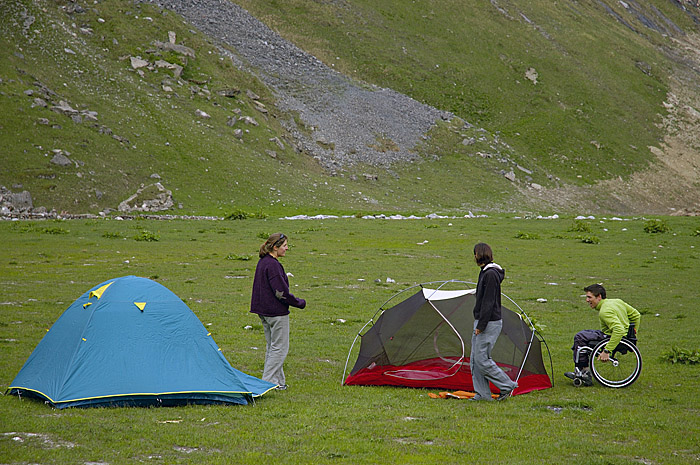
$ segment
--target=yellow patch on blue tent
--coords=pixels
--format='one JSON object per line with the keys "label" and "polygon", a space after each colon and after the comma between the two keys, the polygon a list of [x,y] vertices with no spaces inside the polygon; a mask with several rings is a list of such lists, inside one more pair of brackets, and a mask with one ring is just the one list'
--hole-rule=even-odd
{"label": "yellow patch on blue tent", "polygon": [[89,297],[90,298],[94,297],[95,296],[99,299],[100,299],[102,295],[106,290],[113,282],[111,282],[101,287],[90,292]]}
{"label": "yellow patch on blue tent", "polygon": [[146,302],[134,302],[134,306],[135,305],[143,312],[146,305]]}

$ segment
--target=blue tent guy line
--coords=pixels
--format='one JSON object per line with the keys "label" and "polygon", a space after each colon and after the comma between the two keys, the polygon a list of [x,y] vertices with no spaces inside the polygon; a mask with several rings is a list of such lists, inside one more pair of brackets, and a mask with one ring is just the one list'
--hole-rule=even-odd
{"label": "blue tent guy line", "polygon": [[245,404],[273,389],[275,385],[244,373],[232,367],[197,317],[180,298],[160,284],[145,278],[128,276],[106,281],[89,290],[68,307],[36,347],[8,389],[9,394],[39,398],[58,408],[108,406],[163,406],[218,403]]}

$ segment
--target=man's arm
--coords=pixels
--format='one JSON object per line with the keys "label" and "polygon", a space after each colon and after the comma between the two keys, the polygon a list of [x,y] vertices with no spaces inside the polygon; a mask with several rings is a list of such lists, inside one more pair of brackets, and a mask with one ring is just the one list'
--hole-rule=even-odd
{"label": "man's arm", "polygon": [[635,325],[635,329],[638,331],[641,319],[641,314],[636,309],[625,302],[623,302],[625,306],[630,324]]}
{"label": "man's arm", "polygon": [[599,316],[605,333],[610,335],[610,339],[604,348],[611,352],[617,347],[623,337],[627,335],[627,329],[623,323],[619,319],[617,314],[612,310],[601,310],[601,311]]}

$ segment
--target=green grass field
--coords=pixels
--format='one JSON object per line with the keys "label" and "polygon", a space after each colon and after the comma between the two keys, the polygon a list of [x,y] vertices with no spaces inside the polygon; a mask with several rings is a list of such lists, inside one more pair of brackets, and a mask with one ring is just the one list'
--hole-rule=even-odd
{"label": "green grass field", "polygon": [[[661,356],[674,348],[693,352],[700,349],[697,328],[700,323],[700,224],[696,218],[662,218],[670,232],[646,233],[647,219],[531,219],[495,216],[482,218],[395,220],[336,219],[319,221],[259,220],[227,221],[126,221],[0,222],[0,387],[4,392],[49,327],[74,300],[92,286],[110,278],[132,275],[154,278],[181,297],[208,328],[232,366],[258,377],[263,371],[264,335],[256,317],[248,313],[250,290],[261,237],[281,230],[290,237],[291,249],[282,262],[290,276],[292,292],[310,302],[306,309],[292,312],[291,350],[285,366],[290,389],[265,395],[255,405],[166,408],[53,409],[41,403],[12,396],[0,396],[0,461],[4,464],[37,463],[154,463],[254,464],[273,461],[292,464],[423,463],[500,463],[673,464],[696,463],[700,459],[699,364],[668,363]],[[417,283],[447,279],[474,281],[479,273],[470,253],[478,240],[492,244],[497,262],[508,271],[502,290],[537,321],[552,352],[554,387],[493,404],[430,399],[427,394],[438,390],[340,386],[345,362],[352,339],[377,308],[397,291]],[[627,389],[575,388],[561,374],[571,369],[571,338],[578,329],[597,328],[597,315],[584,303],[582,287],[596,281],[606,285],[610,297],[621,297],[642,312],[639,346],[645,359],[641,378]]]}

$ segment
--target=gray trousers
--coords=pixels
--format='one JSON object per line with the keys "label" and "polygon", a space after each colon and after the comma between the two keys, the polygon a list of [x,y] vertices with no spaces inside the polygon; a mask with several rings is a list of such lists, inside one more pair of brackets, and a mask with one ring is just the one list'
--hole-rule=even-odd
{"label": "gray trousers", "polygon": [[264,369],[262,379],[273,383],[282,386],[286,384],[283,365],[289,350],[289,315],[273,317],[268,317],[259,315],[263,326],[266,340],[266,347]]}
{"label": "gray trousers", "polygon": [[574,342],[572,347],[575,365],[578,369],[586,368],[590,366],[589,357],[589,351],[579,351],[579,348],[583,346],[588,346],[589,343],[600,341],[608,336],[600,330],[581,330],[574,337]]}
{"label": "gray trousers", "polygon": [[[470,365],[474,390],[476,393],[475,400],[492,400],[489,381],[495,385],[503,393],[513,390],[518,384],[511,380],[498,366],[491,357],[492,350],[500,334],[502,327],[502,320],[490,321],[487,325],[485,330],[478,335],[473,334],[472,339],[470,359]],[[474,328],[475,330],[479,320],[474,321]]]}

